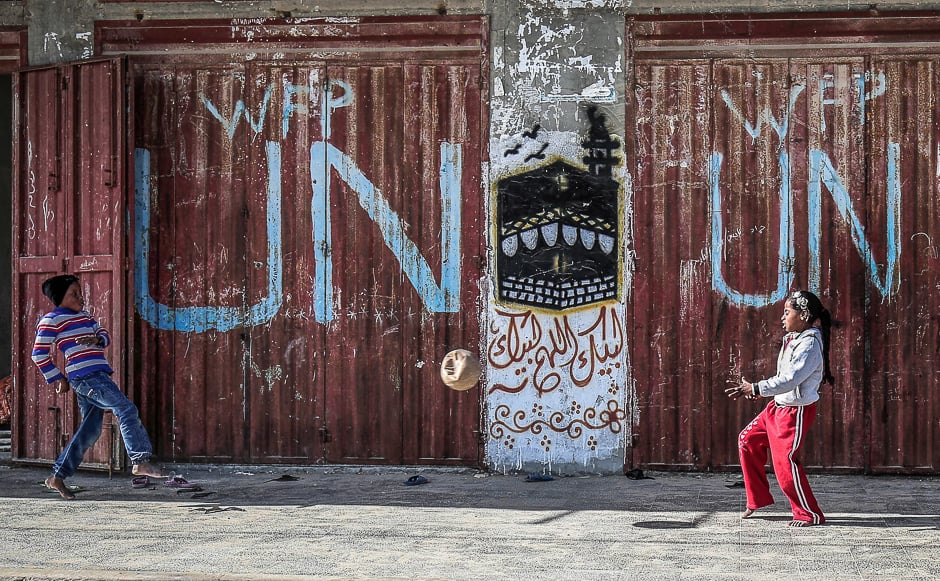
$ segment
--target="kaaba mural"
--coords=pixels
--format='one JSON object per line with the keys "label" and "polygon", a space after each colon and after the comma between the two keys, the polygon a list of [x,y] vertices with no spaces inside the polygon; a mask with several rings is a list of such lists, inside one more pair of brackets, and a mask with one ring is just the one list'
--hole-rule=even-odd
{"label": "kaaba mural", "polygon": [[612,178],[612,168],[620,163],[620,158],[612,153],[621,146],[607,131],[603,117],[593,108],[587,111],[591,123],[588,137],[582,144],[586,151],[584,170],[562,161],[556,161],[498,182],[497,216],[499,227],[499,245],[497,261],[498,296],[501,301],[557,310],[562,310],[617,299],[619,253],[619,217],[618,206],[619,184]]}

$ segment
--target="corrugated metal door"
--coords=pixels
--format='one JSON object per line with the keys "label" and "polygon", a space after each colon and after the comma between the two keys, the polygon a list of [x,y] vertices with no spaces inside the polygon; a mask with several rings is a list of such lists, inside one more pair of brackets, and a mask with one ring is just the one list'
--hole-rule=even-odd
{"label": "corrugated metal door", "polygon": [[[708,89],[710,70],[707,62],[676,63],[645,60],[635,64],[635,96],[636,140],[627,140],[626,145],[633,148],[635,178],[633,232],[635,252],[634,288],[627,309],[632,328],[632,371],[637,391],[636,407],[640,424],[634,431],[633,463],[649,465],[699,467],[712,463],[711,427],[712,401],[716,397],[713,374],[714,356],[710,349],[715,335],[691,332],[705,322],[710,330],[722,312],[702,288],[708,280],[707,249],[707,177],[699,168],[707,167],[711,143],[707,110],[710,99]],[[680,286],[679,273],[684,273],[689,282]]]}
{"label": "corrugated metal door", "polygon": [[[890,250],[893,238],[897,237],[898,281],[887,280],[893,293],[889,301],[872,288],[864,298],[867,308],[865,348],[870,370],[865,380],[871,385],[870,396],[871,439],[870,466],[878,472],[940,472],[940,287],[940,116],[940,56],[921,49],[915,54],[900,50],[895,54],[874,55],[868,58],[866,95],[882,95],[866,101],[868,125],[869,193],[864,206],[876,258],[882,262],[886,245]],[[934,30],[940,27],[934,19]]]}
{"label": "corrugated metal door", "polygon": [[[799,15],[639,18],[634,27],[634,99],[630,105],[637,124],[634,158],[636,286],[630,307],[639,424],[632,462],[651,467],[717,468],[737,465],[736,434],[760,408],[754,401],[729,402],[721,390],[741,376],[760,379],[773,373],[781,334],[779,319],[783,299],[793,288],[816,288],[836,320],[831,358],[837,385],[824,388],[816,422],[805,442],[802,457],[806,465],[829,470],[936,471],[940,465],[936,336],[937,232],[938,62],[940,22],[933,14],[858,19]],[[909,48],[895,31],[916,30],[923,43]],[[815,46],[803,48],[809,29]]]}
{"label": "corrugated metal door", "polygon": [[[135,344],[141,357],[134,376],[146,394],[143,407],[147,426],[153,426],[159,456],[171,459],[210,462],[251,461],[251,432],[245,427],[254,413],[248,384],[265,374],[264,356],[279,343],[268,338],[255,352],[256,330],[242,325],[256,296],[266,297],[268,276],[266,215],[268,174],[264,139],[257,139],[246,123],[234,120],[230,135],[207,110],[205,102],[220,110],[240,112],[243,105],[256,112],[255,94],[245,90],[243,67],[219,64],[145,65],[131,63],[137,106],[135,111],[136,191],[133,213],[136,310],[146,321],[136,326]],[[255,271],[262,284],[255,289]]]}
{"label": "corrugated metal door", "polygon": [[[404,117],[405,73],[401,66],[366,63],[358,66],[333,66],[327,71],[333,99],[349,98],[349,106],[337,107],[329,119],[329,142],[346,156],[346,164],[361,171],[379,191],[374,200],[384,199],[387,208],[366,210],[360,202],[364,189],[350,184],[351,180],[335,179],[331,170],[328,198],[315,201],[314,213],[330,214],[334,233],[332,248],[336,297],[327,295],[323,300],[335,303],[335,318],[327,327],[327,351],[331,364],[325,366],[326,396],[325,425],[331,436],[326,449],[328,461],[351,463],[401,463],[403,423],[403,369],[405,345],[411,346],[418,337],[407,335],[402,321],[408,316],[401,310],[404,290],[401,268],[386,242],[380,222],[390,225],[407,222],[401,212],[408,194],[425,199],[420,190],[405,192],[404,173],[420,171],[420,167],[404,167],[405,128],[418,129]],[[406,234],[403,230],[388,234],[399,245]]]}
{"label": "corrugated metal door", "polygon": [[[112,334],[113,343],[109,354],[117,382],[123,386],[124,361],[126,269],[125,264],[125,123],[127,107],[123,61],[116,59],[19,72],[16,89],[17,127],[16,194],[14,198],[14,379],[17,423],[12,454],[17,461],[53,461],[70,437],[81,418],[71,393],[56,395],[29,359],[37,321],[52,306],[40,291],[44,278],[66,272],[79,275],[88,309]],[[101,438],[85,457],[87,466],[118,467],[124,461],[115,419],[109,414]]]}
{"label": "corrugated metal door", "polygon": [[[852,229],[847,225],[844,212],[851,208],[857,211],[881,262],[885,256],[885,224],[869,212],[868,208],[887,199],[871,178],[883,164],[867,153],[865,110],[858,104],[865,91],[857,81],[870,70],[862,57],[834,56],[789,59],[788,93],[784,102],[792,112],[789,116],[786,152],[789,161],[787,173],[792,208],[790,212],[794,248],[793,273],[794,288],[815,288],[837,322],[832,337],[830,359],[836,379],[836,386],[822,388],[817,419],[807,438],[802,458],[807,465],[832,469],[857,469],[867,466],[869,441],[867,433],[866,404],[870,396],[867,376],[871,369],[858,339],[870,332],[860,315],[871,309],[872,294],[876,292],[866,274],[866,263],[855,248]],[[825,167],[833,167],[844,192],[845,207],[834,202],[843,198],[834,181],[824,174]],[[774,373],[771,365],[763,374]],[[777,326],[774,331],[778,336],[782,333]]]}
{"label": "corrugated metal door", "polygon": [[[260,121],[260,111],[265,110],[269,113],[259,133],[248,142],[247,201],[249,220],[245,225],[248,260],[248,302],[260,305],[271,292],[271,272],[279,269],[269,258],[270,243],[276,234],[269,228],[274,192],[280,191],[278,239],[282,242],[283,262],[277,274],[283,282],[281,316],[275,316],[266,325],[251,327],[245,346],[248,372],[245,382],[249,411],[248,425],[240,429],[249,437],[250,458],[257,462],[309,463],[322,460],[327,437],[322,418],[327,360],[324,349],[325,327],[317,320],[315,305],[320,303],[315,284],[317,267],[313,255],[315,215],[312,210],[311,145],[322,140],[323,131],[319,115],[298,113],[293,107],[315,106],[321,98],[326,77],[324,65],[318,61],[273,63],[262,61],[246,65],[247,91],[246,108]],[[231,111],[231,103],[224,103],[225,111]],[[268,224],[258,220],[269,215]]]}
{"label": "corrugated metal door", "polygon": [[[467,146],[479,142],[480,71],[477,62],[460,63],[456,58],[446,61],[393,62],[329,67],[326,72],[337,98],[356,96],[330,117],[330,143],[345,155],[345,163],[362,171],[385,198],[366,199],[368,190],[349,180],[331,179],[328,205],[336,237],[333,248],[333,264],[344,266],[334,272],[334,284],[339,290],[335,320],[327,326],[326,348],[331,361],[351,363],[326,365],[326,419],[331,441],[327,446],[327,460],[337,462],[406,463],[437,462],[474,463],[478,457],[479,393],[454,393],[442,387],[438,373],[440,361],[449,348],[468,347],[475,350],[477,340],[481,237],[482,205],[479,196],[447,199],[445,171],[460,172],[457,191],[478,192],[479,149]],[[453,301],[450,311],[429,315],[428,301]],[[448,297],[446,286],[459,277],[460,296]],[[463,256],[452,252],[463,247]],[[414,267],[426,263],[425,271]]]}
{"label": "corrugated metal door", "polygon": [[[439,363],[449,349],[479,345],[479,283],[483,270],[483,206],[480,194],[484,123],[482,104],[483,28],[481,18],[444,18],[415,22],[368,18],[349,25],[311,20],[282,27],[276,21],[256,32],[271,41],[330,48],[321,52],[267,47],[254,39],[249,47],[232,44],[231,25],[208,22],[199,40],[212,45],[205,55],[199,43],[173,48],[173,57],[131,56],[137,103],[135,118],[137,157],[134,251],[136,307],[143,321],[134,340],[141,353],[137,376],[148,394],[143,410],[156,429],[160,454],[178,460],[233,462],[479,463],[480,391],[450,392],[439,381]],[[145,50],[150,42],[163,47],[173,35],[143,23],[128,46],[125,23],[99,30],[98,39],[112,50]]]}

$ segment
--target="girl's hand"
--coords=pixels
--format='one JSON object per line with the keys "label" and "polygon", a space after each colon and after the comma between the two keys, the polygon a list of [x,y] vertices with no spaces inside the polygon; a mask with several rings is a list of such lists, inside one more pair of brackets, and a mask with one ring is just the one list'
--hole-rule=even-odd
{"label": "girl's hand", "polygon": [[725,389],[725,393],[732,399],[737,399],[742,396],[748,399],[756,399],[759,397],[755,393],[754,385],[743,378],[741,378],[740,384],[729,388]]}
{"label": "girl's hand", "polygon": [[63,378],[55,382],[55,392],[59,394],[67,392],[69,389],[69,384],[67,380]]}

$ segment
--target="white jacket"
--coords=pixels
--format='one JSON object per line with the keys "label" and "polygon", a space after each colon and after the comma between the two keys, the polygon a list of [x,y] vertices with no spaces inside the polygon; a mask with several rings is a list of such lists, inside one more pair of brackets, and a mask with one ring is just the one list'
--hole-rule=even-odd
{"label": "white jacket", "polygon": [[760,396],[773,396],[779,406],[802,406],[810,404],[820,399],[818,391],[823,377],[824,369],[821,331],[814,326],[800,333],[792,332],[784,336],[777,362],[777,372],[775,376],[756,382]]}

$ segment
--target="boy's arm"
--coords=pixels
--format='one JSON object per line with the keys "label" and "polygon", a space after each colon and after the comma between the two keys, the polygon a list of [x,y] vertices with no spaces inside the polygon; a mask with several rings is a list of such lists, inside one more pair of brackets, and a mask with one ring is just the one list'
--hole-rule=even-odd
{"label": "boy's arm", "polygon": [[98,347],[103,349],[110,345],[111,341],[110,335],[107,329],[101,326],[92,318],[93,325],[92,326],[93,335],[89,335],[80,337],[74,340],[79,344]]}
{"label": "boy's arm", "polygon": [[110,333],[106,328],[102,327],[96,322],[95,325],[95,332],[96,336],[100,339],[100,345],[103,349],[110,345],[111,341]]}
{"label": "boy's arm", "polygon": [[56,343],[57,333],[51,324],[51,319],[44,317],[40,321],[37,327],[37,332],[31,356],[34,362],[40,370],[48,384],[65,378],[54,362],[53,355]]}

